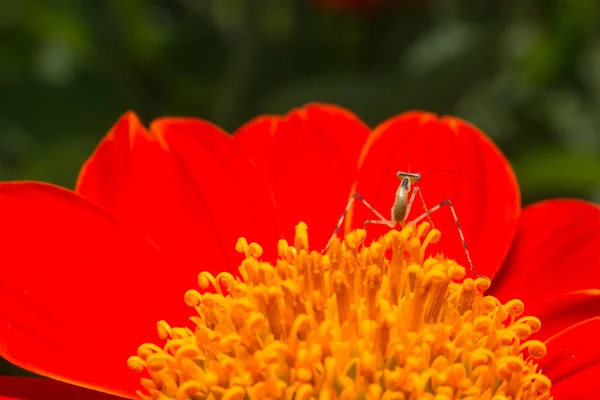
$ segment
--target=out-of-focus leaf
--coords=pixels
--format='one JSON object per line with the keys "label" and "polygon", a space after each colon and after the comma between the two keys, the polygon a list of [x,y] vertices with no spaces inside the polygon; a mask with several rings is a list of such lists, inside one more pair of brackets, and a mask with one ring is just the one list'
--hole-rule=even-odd
{"label": "out-of-focus leaf", "polygon": [[596,41],[588,46],[581,55],[578,61],[578,73],[579,77],[583,83],[586,91],[591,94],[590,95],[595,104],[600,103],[600,41]]}
{"label": "out-of-focus leaf", "polygon": [[437,70],[448,62],[453,62],[456,58],[460,58],[467,54],[471,53],[472,49],[477,47],[477,42],[481,39],[477,35],[478,31],[475,26],[455,21],[448,23],[440,24],[417,40],[411,45],[408,51],[402,58],[401,62],[406,70],[415,75]]}
{"label": "out-of-focus leaf", "polygon": [[93,150],[95,146],[95,142],[91,140],[79,140],[66,140],[47,145],[32,152],[27,155],[22,162],[23,163],[20,169],[12,174],[14,179],[39,180],[54,183],[69,188],[73,188],[80,167],[88,156]]}
{"label": "out-of-focus leaf", "polygon": [[48,40],[43,43],[37,54],[37,60],[35,64],[39,77],[45,82],[60,86],[65,84],[74,77],[75,59],[76,58],[70,48],[63,42],[52,40]]}
{"label": "out-of-focus leaf", "polygon": [[294,12],[292,2],[289,2],[277,0],[269,0],[265,2],[267,6],[257,6],[261,8],[261,10],[259,14],[261,18],[260,25],[261,32],[266,39],[281,42],[288,40],[294,29]]}
{"label": "out-of-focus leaf", "polygon": [[600,118],[597,114],[597,107],[591,106],[585,102],[581,95],[572,89],[562,88],[563,89],[548,93],[543,100],[542,106],[546,108],[546,114],[548,117],[549,121],[559,134],[566,148],[570,149],[577,152],[581,155],[596,156],[600,156],[600,132],[599,130]]}
{"label": "out-of-focus leaf", "polygon": [[84,52],[89,49],[90,43],[90,28],[81,16],[83,9],[80,4],[76,4],[71,1],[61,2],[49,2],[42,0],[26,0],[22,2],[22,8],[20,12],[23,19],[22,21],[33,34],[42,39],[48,39],[52,38],[56,40],[64,43],[75,51],[80,52]]}
{"label": "out-of-focus leaf", "polygon": [[248,8],[252,5],[242,0],[224,0],[220,1],[205,1],[209,5],[210,15],[215,24],[220,30],[228,32],[238,32],[243,28],[245,17],[246,19]]}
{"label": "out-of-focus leaf", "polygon": [[568,65],[572,61],[574,56],[585,43],[585,38],[589,31],[595,27],[599,19],[600,4],[595,0],[583,0],[575,2],[558,2],[556,7],[548,9],[551,15],[550,21],[538,31],[538,35],[530,50],[522,59],[521,70],[525,80],[534,82],[538,84],[544,84],[556,78]]}
{"label": "out-of-focus leaf", "polygon": [[513,166],[517,175],[522,191],[550,191],[555,192],[564,190],[582,192],[600,189],[600,158],[592,156],[584,156],[574,153],[567,153],[560,149],[538,149],[520,158],[513,160]]}
{"label": "out-of-focus leaf", "polygon": [[109,2],[111,13],[114,16],[122,37],[125,41],[128,51],[141,60],[149,62],[160,56],[164,49],[172,39],[172,23],[158,4],[153,7],[148,7],[148,2],[143,0],[115,1],[114,0]]}
{"label": "out-of-focus leaf", "polygon": [[[496,37],[488,32],[489,36],[482,36],[458,53],[451,53],[443,64],[435,63],[423,71],[401,65],[394,71],[386,73],[370,74],[329,74],[317,76],[295,82],[286,82],[263,95],[256,103],[257,109],[263,112],[281,112],[292,107],[311,101],[334,102],[351,108],[370,123],[375,123],[399,112],[410,109],[425,109],[442,113],[449,113],[453,111],[457,101],[470,85],[475,85],[480,74],[489,63],[493,63],[493,43]],[[469,55],[469,63],[464,61]]]}
{"label": "out-of-focus leaf", "polygon": [[[521,163],[537,154],[539,147],[555,149],[531,166],[519,167],[528,201],[564,194],[589,198],[599,191],[586,171],[596,167],[600,136],[600,33],[600,2],[593,0],[562,2],[533,1],[501,3],[465,0],[398,2],[398,6],[366,14],[328,12],[306,0],[283,2],[275,0],[113,0],[84,2],[77,0],[24,0],[4,3],[0,10],[0,179],[46,179],[71,185],[80,162],[124,110],[135,109],[146,122],[159,115],[191,115],[214,121],[229,131],[262,112],[283,112],[309,101],[328,101],[347,106],[372,125],[407,109],[423,109],[467,118],[492,136],[511,160]],[[566,165],[580,170],[569,179],[546,179],[547,171],[564,159],[567,153],[585,166]]]}

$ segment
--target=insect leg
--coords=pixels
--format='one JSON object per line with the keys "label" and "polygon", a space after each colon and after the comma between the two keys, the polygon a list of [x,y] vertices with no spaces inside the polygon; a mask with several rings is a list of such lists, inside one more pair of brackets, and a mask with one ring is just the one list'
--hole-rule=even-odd
{"label": "insect leg", "polygon": [[364,223],[365,227],[365,229],[367,224],[375,224],[386,225],[391,228],[395,225],[392,222],[392,221],[377,219],[379,220],[366,220]]}
{"label": "insect leg", "polygon": [[452,215],[460,236],[466,256],[470,266],[470,270],[478,277],[483,277],[474,268],[470,254],[468,250],[465,238],[459,222],[457,216],[456,212],[451,201],[447,199],[443,201],[437,205],[428,210],[408,223],[407,222],[407,227],[415,224],[422,220],[423,218],[428,217],[432,213],[438,210],[443,206],[448,205],[451,211]]}
{"label": "insect leg", "polygon": [[433,221],[430,216],[431,215],[427,214],[428,209],[426,204],[422,193],[420,188],[417,186],[413,186],[413,191],[409,200],[406,211],[406,216],[407,218],[410,214],[411,208],[415,197],[418,192],[419,195],[422,203],[426,214],[429,221],[432,227],[435,228]]}
{"label": "insect leg", "polygon": [[328,241],[326,246],[321,253],[326,253],[332,241],[337,234],[348,211],[352,205],[355,199],[359,200],[361,202],[375,214],[380,220],[371,220],[365,221],[365,225],[368,223],[376,223],[387,224],[388,226],[393,225],[391,221],[386,220],[383,216],[360,195],[357,193],[353,193],[348,203],[338,222],[338,223],[332,235]]}

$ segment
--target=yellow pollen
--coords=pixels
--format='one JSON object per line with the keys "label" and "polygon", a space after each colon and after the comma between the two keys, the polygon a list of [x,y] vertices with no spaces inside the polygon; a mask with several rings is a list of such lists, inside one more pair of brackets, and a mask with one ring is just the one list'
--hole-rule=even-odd
{"label": "yellow pollen", "polygon": [[527,339],[541,328],[540,320],[522,315],[525,307],[519,299],[502,304],[492,296],[483,296],[490,283],[486,278],[465,279],[465,268],[441,256],[425,258],[426,247],[440,239],[440,232],[426,223],[399,231],[393,230],[367,247],[364,230],[352,231],[343,242],[335,238],[326,255],[309,250],[306,224],[297,225],[294,247],[282,240],[277,245],[279,257],[275,265],[260,261],[262,247],[240,238],[235,249],[246,256],[239,269],[241,280],[223,272],[215,277],[203,271],[198,278],[200,289],[214,287],[213,293],[190,290],[185,295],[186,304],[195,309],[194,328],[172,328],[164,321],[158,322],[158,337],[166,342],[163,347],[144,343],[127,363],[136,372],[147,371],[151,379],[142,378],[139,396],[144,399],[258,400],[263,399],[307,400],[510,399],[550,399],[551,382],[538,368],[536,361],[547,353],[544,343]]}

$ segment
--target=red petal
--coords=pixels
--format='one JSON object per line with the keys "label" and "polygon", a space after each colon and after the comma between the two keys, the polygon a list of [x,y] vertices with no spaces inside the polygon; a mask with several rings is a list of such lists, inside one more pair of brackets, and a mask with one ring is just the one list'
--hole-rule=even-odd
{"label": "red petal", "polygon": [[600,289],[591,289],[586,291],[566,293],[550,297],[545,297],[543,304],[537,303],[531,307],[525,302],[527,315],[534,315],[542,321],[542,328],[540,332],[536,333],[535,339],[540,340],[544,340],[566,328],[594,316],[600,314]]}
{"label": "red petal", "polygon": [[[481,274],[492,278],[503,259],[513,238],[520,210],[520,196],[515,176],[508,162],[492,141],[476,128],[459,119],[447,117],[439,119],[433,114],[418,112],[409,112],[393,118],[381,124],[372,132],[363,149],[359,163],[360,173],[356,191],[386,218],[390,218],[390,209],[394,201],[394,195],[400,183],[396,176],[397,171],[421,172],[422,179],[418,184],[429,209],[448,198],[453,203],[476,269]],[[431,249],[435,252],[442,252],[468,268],[468,264],[458,232],[450,211],[444,207],[431,215],[435,225],[442,233],[442,241]],[[364,206],[360,204],[354,207],[355,214],[352,224],[354,228],[363,227],[365,220],[377,218]],[[417,195],[407,222],[424,212],[423,206]],[[384,233],[388,228],[369,224],[367,231],[375,235]]]}
{"label": "red petal", "polygon": [[492,286],[491,293],[502,301],[518,298],[524,302],[527,314],[534,315],[542,320],[542,327],[539,338],[547,337],[574,323],[598,315],[600,300],[600,271],[597,267],[597,257],[600,246],[600,207],[594,204],[576,200],[550,200],[526,207],[522,213],[513,247]]}
{"label": "red petal", "polygon": [[264,178],[268,179],[278,172],[271,167],[274,162],[286,162],[285,158],[275,159],[274,148],[276,133],[278,134],[281,128],[283,117],[275,116],[262,116],[254,119],[247,123],[236,131],[233,135],[234,140],[252,160],[257,167],[259,172]]}
{"label": "red petal", "polygon": [[[600,331],[600,317],[595,317],[572,326],[560,332],[546,341],[547,355],[541,359],[539,365],[545,375],[550,378],[558,391],[572,395],[578,393],[587,395],[600,392],[600,384],[597,379],[598,375],[595,375],[596,379],[592,379],[591,371],[597,371],[600,366],[600,342],[598,338]],[[553,394],[558,395],[553,389]],[[593,396],[585,398],[597,398]],[[590,379],[585,379],[586,375]],[[565,397],[556,397],[561,399]]]}
{"label": "red petal", "polygon": [[598,378],[600,375],[600,363],[592,366],[562,381],[556,385],[553,385],[551,392],[555,400],[565,400],[600,399],[600,382]]}
{"label": "red petal", "polygon": [[236,271],[241,259],[235,251],[235,245],[238,238],[243,236],[250,241],[255,241],[262,245],[266,255],[275,257],[277,242],[281,237],[280,221],[271,192],[266,182],[260,175],[257,169],[231,137],[217,127],[199,119],[183,118],[162,118],[151,123],[151,130],[163,138],[179,162],[192,179],[198,203],[194,204],[195,209],[200,208],[204,210],[203,219],[192,226],[196,237],[192,242],[196,250],[201,242],[205,249],[214,249],[209,240],[214,235],[227,258],[230,271]]}
{"label": "red petal", "polygon": [[308,223],[311,248],[321,249],[331,234],[344,207],[350,189],[356,178],[356,164],[360,150],[368,133],[368,127],[353,114],[337,106],[317,104],[312,104],[299,109],[293,110],[285,116],[269,116],[261,117],[247,124],[235,133],[234,138],[256,163],[272,187],[281,217],[283,230],[286,237],[293,237],[294,227],[300,220]]}
{"label": "red petal", "polygon": [[17,377],[0,376],[0,400],[36,400],[59,399],[112,400],[117,400],[123,398],[80,387],[49,379]]}
{"label": "red petal", "polygon": [[183,302],[185,291],[196,286],[196,279],[183,279],[176,273],[177,269],[151,241],[121,225],[95,205],[71,192],[48,184],[23,182],[0,184],[0,219],[2,223],[0,250],[3,272],[0,279],[0,356],[28,370],[63,381],[116,394],[133,394],[139,387],[139,376],[128,369],[127,360],[130,355],[135,355],[140,344],[157,339],[156,322],[163,318],[174,324],[185,324],[191,311]]}
{"label": "red petal", "polygon": [[[112,129],[82,169],[77,187],[78,192],[108,208],[113,214],[144,232],[169,254],[186,261],[194,276],[200,268],[216,272],[224,270],[235,272],[240,259],[234,249],[238,237],[245,236],[250,240],[259,241],[267,249],[275,249],[280,235],[276,210],[266,184],[257,176],[256,169],[226,134],[217,127],[201,120],[177,118],[166,118],[155,121],[148,133],[134,113],[127,113]],[[205,264],[200,266],[200,253]]]}

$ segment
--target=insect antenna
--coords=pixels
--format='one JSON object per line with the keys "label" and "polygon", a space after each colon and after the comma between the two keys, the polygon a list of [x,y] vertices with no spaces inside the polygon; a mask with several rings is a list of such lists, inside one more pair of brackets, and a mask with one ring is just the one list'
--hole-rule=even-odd
{"label": "insect antenna", "polygon": [[427,169],[419,171],[419,173],[424,173],[435,172],[448,173],[465,177],[475,180],[475,179],[472,175],[462,172],[452,170],[444,169]]}

